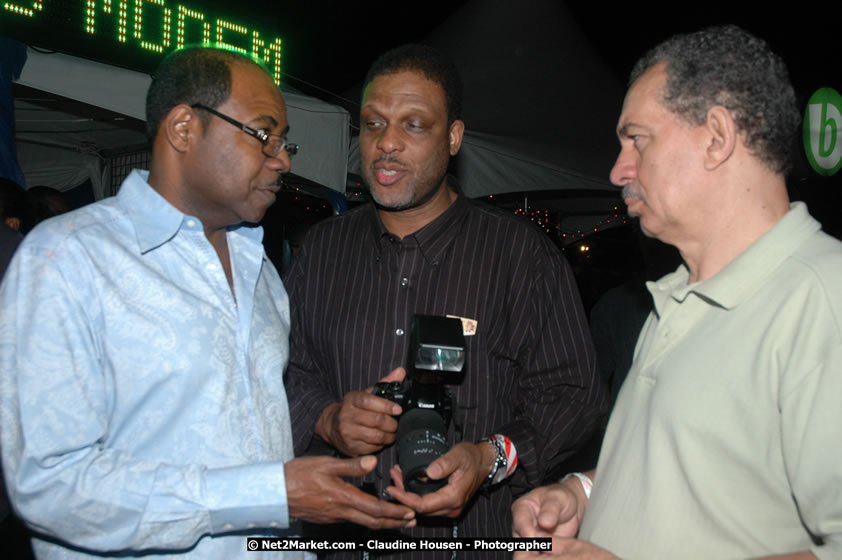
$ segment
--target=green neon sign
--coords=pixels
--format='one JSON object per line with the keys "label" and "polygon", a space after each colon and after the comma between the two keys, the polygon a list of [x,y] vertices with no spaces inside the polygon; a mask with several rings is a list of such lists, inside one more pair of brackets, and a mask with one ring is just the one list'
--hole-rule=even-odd
{"label": "green neon sign", "polygon": [[262,59],[272,72],[276,83],[281,83],[282,40],[276,33],[247,23],[251,21],[271,21],[275,14],[249,13],[225,1],[191,0],[180,2],[169,0],[17,0],[4,2],[0,1],[0,34],[27,43],[150,73],[165,54],[186,44],[213,44]]}
{"label": "green neon sign", "polygon": [[822,88],[815,92],[808,101],[803,123],[803,141],[808,160],[813,169],[818,173],[825,176],[833,176],[842,166],[842,96],[832,88]]}

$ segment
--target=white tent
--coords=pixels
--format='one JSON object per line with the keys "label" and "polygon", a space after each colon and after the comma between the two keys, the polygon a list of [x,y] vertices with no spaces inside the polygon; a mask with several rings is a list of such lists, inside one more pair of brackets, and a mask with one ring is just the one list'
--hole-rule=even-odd
{"label": "white tent", "polygon": [[[84,115],[61,110],[61,104],[44,102],[35,97],[15,100],[16,136],[18,158],[29,186],[46,185],[62,190],[70,189],[90,178],[96,198],[109,194],[110,166],[108,155],[145,150],[146,138],[138,122],[144,120],[145,95],[152,78],[148,75],[59,53],[47,54],[28,48],[26,64],[17,83],[33,91],[44,92],[86,104]],[[294,160],[293,173],[342,192],[346,184],[350,118],[345,109],[297,93],[284,91],[287,106],[291,140],[302,146]]]}

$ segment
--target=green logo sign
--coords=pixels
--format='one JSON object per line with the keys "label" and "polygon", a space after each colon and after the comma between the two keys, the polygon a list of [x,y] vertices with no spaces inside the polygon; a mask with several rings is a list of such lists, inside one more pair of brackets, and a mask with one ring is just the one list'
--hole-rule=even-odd
{"label": "green logo sign", "polygon": [[803,124],[803,141],[808,160],[815,171],[820,174],[826,176],[834,175],[842,166],[842,96],[832,88],[822,88],[815,92],[808,102]]}

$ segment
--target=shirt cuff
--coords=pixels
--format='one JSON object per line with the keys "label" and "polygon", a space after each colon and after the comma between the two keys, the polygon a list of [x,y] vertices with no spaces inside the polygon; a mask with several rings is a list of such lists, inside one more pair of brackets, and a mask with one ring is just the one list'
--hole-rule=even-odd
{"label": "shirt cuff", "polygon": [[217,469],[209,469],[206,478],[206,490],[208,499],[211,530],[213,534],[260,528],[274,528],[281,529],[289,527],[289,516],[285,481],[284,464],[276,462],[272,462]]}

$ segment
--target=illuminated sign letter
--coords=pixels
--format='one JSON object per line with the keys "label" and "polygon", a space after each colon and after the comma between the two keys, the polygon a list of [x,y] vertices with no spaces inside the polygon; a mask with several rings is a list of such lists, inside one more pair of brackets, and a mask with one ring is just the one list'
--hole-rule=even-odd
{"label": "illuminated sign letter", "polygon": [[[136,0],[134,34],[135,38],[139,39],[142,47],[151,50],[162,53],[169,49],[170,42],[170,33],[171,9],[167,8],[165,4],[165,0]],[[143,40],[143,7],[144,1],[148,3],[163,6],[162,37],[162,44],[158,44]]]}
{"label": "illuminated sign letter", "polygon": [[221,48],[232,50],[248,56],[248,51],[241,47],[227,43],[223,39],[223,32],[225,29],[245,35],[248,33],[248,29],[240,25],[235,24],[222,20],[217,20],[216,25],[216,45]]}
{"label": "illuminated sign letter", "polygon": [[[120,0],[118,10],[118,28],[117,39],[121,42],[126,42],[127,14],[127,0]],[[86,17],[86,33],[95,34],[96,14],[96,0],[87,0]],[[102,11],[107,14],[112,14],[112,0],[103,0],[102,5]]]}
{"label": "illuminated sign letter", "polygon": [[43,4],[41,0],[34,0],[32,3],[32,8],[25,8],[9,2],[3,4],[4,9],[11,12],[29,17],[33,17],[36,11],[43,11]]}
{"label": "illuminated sign letter", "polygon": [[831,88],[822,88],[813,94],[809,100],[803,126],[803,141],[808,160],[815,171],[823,176],[833,176],[842,166],[842,96]]}
{"label": "illuminated sign letter", "polygon": [[[204,22],[204,14],[187,8],[179,4],[177,19],[177,41],[176,48],[182,48],[186,42],[190,43],[195,42],[195,43],[208,44],[211,42],[211,28],[210,23]],[[186,17],[192,18],[201,22],[202,35],[201,40],[191,41],[186,41]]]}
{"label": "illuminated sign letter", "polygon": [[281,39],[277,38],[267,47],[257,31],[253,31],[252,55],[263,60],[272,73],[274,81],[280,86],[281,80]]}

